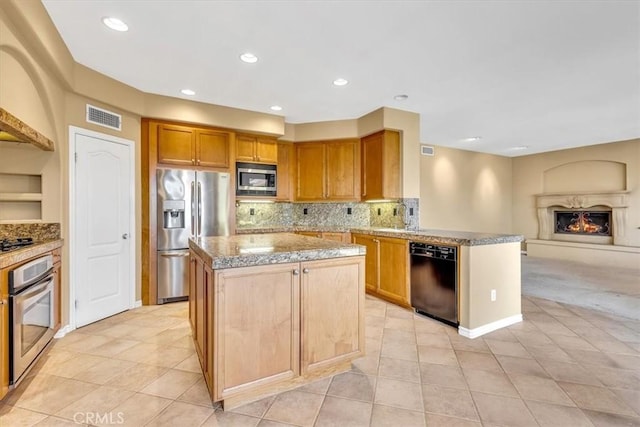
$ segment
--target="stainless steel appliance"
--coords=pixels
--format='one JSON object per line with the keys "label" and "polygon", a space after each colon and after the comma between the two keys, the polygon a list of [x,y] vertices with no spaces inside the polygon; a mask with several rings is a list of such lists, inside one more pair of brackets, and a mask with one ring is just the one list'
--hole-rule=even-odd
{"label": "stainless steel appliance", "polygon": [[411,279],[411,305],[415,308],[416,312],[436,319],[453,326],[458,326],[458,269],[457,247],[436,245],[418,242],[410,242]]}
{"label": "stainless steel appliance", "polygon": [[277,176],[277,165],[271,165],[247,163],[237,162],[236,167],[237,174],[236,181],[236,195],[271,196],[276,196]]}
{"label": "stainless steel appliance", "polygon": [[9,329],[10,361],[10,384],[17,384],[25,372],[51,340],[55,333],[54,302],[55,283],[56,277],[53,273],[53,255],[45,255],[18,267],[9,272],[9,314],[11,325]]}
{"label": "stainless steel appliance", "polygon": [[158,304],[188,298],[189,250],[189,237],[229,235],[230,175],[226,173],[173,169],[157,169],[157,300]]}
{"label": "stainless steel appliance", "polygon": [[6,252],[15,250],[20,249],[23,247],[28,246],[33,244],[33,238],[28,237],[26,238],[18,238],[14,240],[4,239],[0,241],[0,252]]}

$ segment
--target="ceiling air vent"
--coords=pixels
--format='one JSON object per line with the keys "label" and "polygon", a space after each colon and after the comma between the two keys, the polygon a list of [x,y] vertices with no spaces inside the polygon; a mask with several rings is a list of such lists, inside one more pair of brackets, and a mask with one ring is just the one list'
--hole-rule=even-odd
{"label": "ceiling air vent", "polygon": [[432,146],[425,145],[421,145],[421,155],[428,156],[434,156],[434,147]]}
{"label": "ceiling air vent", "polygon": [[95,124],[116,130],[121,131],[121,120],[122,116],[118,114],[87,104],[86,107],[86,113],[87,111],[86,120],[87,122]]}

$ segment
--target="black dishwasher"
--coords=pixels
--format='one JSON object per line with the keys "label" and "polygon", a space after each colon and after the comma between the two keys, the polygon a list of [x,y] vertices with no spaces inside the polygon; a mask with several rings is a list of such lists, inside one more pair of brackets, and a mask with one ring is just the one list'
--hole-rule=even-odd
{"label": "black dishwasher", "polygon": [[458,268],[457,247],[436,245],[411,241],[410,246],[411,278],[411,305],[415,308],[416,312],[433,318],[457,327],[459,323],[457,310],[458,294]]}

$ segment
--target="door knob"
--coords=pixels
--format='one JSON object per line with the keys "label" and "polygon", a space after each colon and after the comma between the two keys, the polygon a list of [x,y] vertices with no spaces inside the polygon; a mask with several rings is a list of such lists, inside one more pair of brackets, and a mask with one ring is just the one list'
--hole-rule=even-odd
{"label": "door knob", "polygon": [[122,236],[122,239],[126,240],[127,238],[128,240],[128,233],[124,233]]}
{"label": "door knob", "polygon": [[309,273],[309,269],[308,268],[304,268],[303,271],[304,275],[305,274]]}

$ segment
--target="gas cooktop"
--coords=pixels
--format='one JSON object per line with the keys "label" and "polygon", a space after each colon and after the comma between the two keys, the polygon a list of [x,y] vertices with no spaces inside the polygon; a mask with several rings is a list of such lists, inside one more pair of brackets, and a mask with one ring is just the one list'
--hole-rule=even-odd
{"label": "gas cooktop", "polygon": [[28,246],[33,244],[33,238],[28,237],[26,238],[19,238],[11,240],[7,239],[0,240],[0,252],[6,252],[19,249],[23,247]]}

